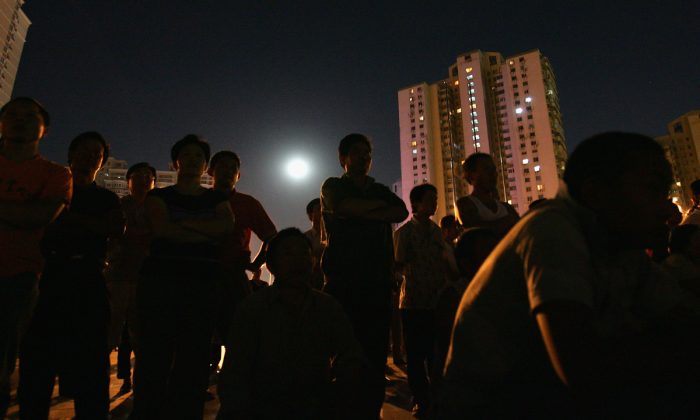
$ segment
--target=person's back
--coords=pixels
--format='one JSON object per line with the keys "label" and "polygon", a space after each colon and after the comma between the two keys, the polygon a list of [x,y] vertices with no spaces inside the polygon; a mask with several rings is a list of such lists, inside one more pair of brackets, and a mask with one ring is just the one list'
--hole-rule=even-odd
{"label": "person's back", "polygon": [[[469,413],[476,418],[514,418],[524,415],[542,417],[570,417],[583,414],[641,413],[646,409],[663,409],[669,394],[653,396],[659,381],[672,384],[677,391],[683,380],[676,369],[692,369],[691,354],[697,346],[682,326],[697,321],[692,317],[675,318],[676,322],[664,322],[677,313],[686,312],[678,285],[657,270],[642,251],[664,225],[667,209],[665,197],[670,180],[670,168],[660,147],[649,138],[623,133],[606,133],[583,142],[570,158],[565,179],[569,190],[527,216],[500,242],[467,289],[458,310],[445,372],[445,387],[440,414],[441,418],[459,418]],[[618,167],[610,163],[619,161],[621,155],[625,157],[625,165]],[[677,343],[685,341],[692,344],[682,348]],[[632,214],[627,211],[630,206],[638,210]]]}

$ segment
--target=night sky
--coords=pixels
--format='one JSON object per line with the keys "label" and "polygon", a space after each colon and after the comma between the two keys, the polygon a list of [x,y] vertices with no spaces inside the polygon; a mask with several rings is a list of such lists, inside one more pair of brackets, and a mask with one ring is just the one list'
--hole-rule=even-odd
{"label": "night sky", "polygon": [[[171,145],[188,133],[201,134],[217,151],[224,148],[236,151],[243,161],[239,190],[258,197],[279,228],[294,225],[306,229],[305,202],[316,196],[324,178],[341,174],[336,152],[339,139],[352,131],[371,135],[375,148],[372,176],[389,185],[400,178],[396,90],[421,81],[432,82],[443,78],[458,54],[477,49],[502,52],[506,56],[537,48],[549,57],[557,78],[566,138],[570,149],[588,135],[611,129],[631,130],[651,135],[663,134],[669,121],[700,106],[700,5],[695,1],[472,2],[329,2],[259,1],[247,2],[203,1],[29,0],[23,8],[31,22],[13,94],[36,97],[52,114],[52,128],[40,147],[44,156],[65,163],[68,142],[81,131],[98,130],[111,142],[113,156],[133,163],[146,160],[165,170]],[[298,154],[309,160],[313,173],[304,181],[293,181],[284,174],[284,161]]]}

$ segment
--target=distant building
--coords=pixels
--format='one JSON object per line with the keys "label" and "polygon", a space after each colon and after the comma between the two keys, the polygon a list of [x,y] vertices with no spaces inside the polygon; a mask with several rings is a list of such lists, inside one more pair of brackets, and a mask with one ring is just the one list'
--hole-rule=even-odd
{"label": "distant building", "polygon": [[0,45],[2,49],[0,56],[0,105],[9,101],[11,97],[18,68],[26,37],[31,22],[21,9],[25,0],[0,0]]}
{"label": "distant building", "polygon": [[675,181],[671,189],[671,199],[685,210],[692,206],[691,201],[690,184],[700,178],[700,110],[693,110],[679,117],[668,124],[667,129],[668,134],[655,138],[665,149],[667,158],[672,164]]}
{"label": "distant building", "polygon": [[[129,194],[128,185],[126,176],[129,166],[125,160],[119,160],[109,156],[107,161],[97,174],[96,179],[97,185],[104,187],[114,192],[120,197],[122,197]],[[177,181],[177,173],[174,169],[171,163],[168,170],[157,170],[156,188],[162,188],[175,184]],[[213,178],[205,173],[202,178],[201,185],[206,188],[213,188]]]}
{"label": "distant building", "polygon": [[455,200],[469,192],[466,183],[462,178],[461,162],[472,153],[481,152],[492,155],[498,169],[498,193],[501,200],[510,202],[519,213],[525,213],[533,200],[552,197],[556,194],[564,168],[567,154],[555,77],[548,59],[537,49],[505,58],[500,53],[475,50],[459,56],[448,70],[448,78],[429,84],[424,82],[401,89],[398,93],[402,187],[403,199],[408,203],[408,195],[413,186],[423,183],[433,183],[438,189],[438,209],[436,221],[447,214],[454,214]]}

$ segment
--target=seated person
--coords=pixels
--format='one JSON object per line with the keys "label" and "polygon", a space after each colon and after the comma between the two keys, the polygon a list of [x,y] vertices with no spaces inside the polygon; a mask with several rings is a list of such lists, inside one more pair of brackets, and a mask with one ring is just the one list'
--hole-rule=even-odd
{"label": "seated person", "polygon": [[353,334],[351,325],[340,305],[330,296],[311,287],[312,267],[311,245],[302,232],[295,228],[289,228],[281,231],[269,241],[267,252],[267,265],[274,278],[273,286],[262,289],[248,297],[237,311],[230,333],[231,341],[238,344],[227,351],[218,384],[218,393],[222,404],[217,419],[335,418],[332,411],[337,410],[336,416],[350,415],[350,401],[362,362],[361,350]]}

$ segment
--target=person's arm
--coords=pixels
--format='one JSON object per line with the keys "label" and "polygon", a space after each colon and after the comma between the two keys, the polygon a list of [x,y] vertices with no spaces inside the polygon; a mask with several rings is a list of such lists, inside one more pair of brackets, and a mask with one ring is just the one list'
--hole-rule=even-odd
{"label": "person's arm", "polygon": [[65,198],[48,198],[25,202],[17,202],[5,200],[0,200],[0,226],[9,229],[23,230],[40,228],[46,226],[55,220],[65,207],[66,203]]}
{"label": "person's arm", "polygon": [[145,203],[146,215],[152,228],[153,236],[157,238],[161,238],[182,243],[192,243],[207,242],[211,240],[206,236],[191,230],[186,229],[179,225],[171,222],[168,213],[166,204],[161,198],[154,196],[147,196]]}
{"label": "person's arm", "polygon": [[223,201],[216,206],[216,218],[207,220],[202,220],[194,219],[184,220],[178,223],[181,227],[207,237],[214,238],[218,238],[232,232],[234,228],[234,215],[229,202],[227,201]]}
{"label": "person's arm", "polygon": [[262,266],[266,261],[267,244],[273,236],[277,234],[277,229],[260,202],[256,200],[254,203],[255,208],[254,213],[252,230],[262,242],[257,254],[253,260],[249,265],[247,269],[252,272],[258,272]]}

